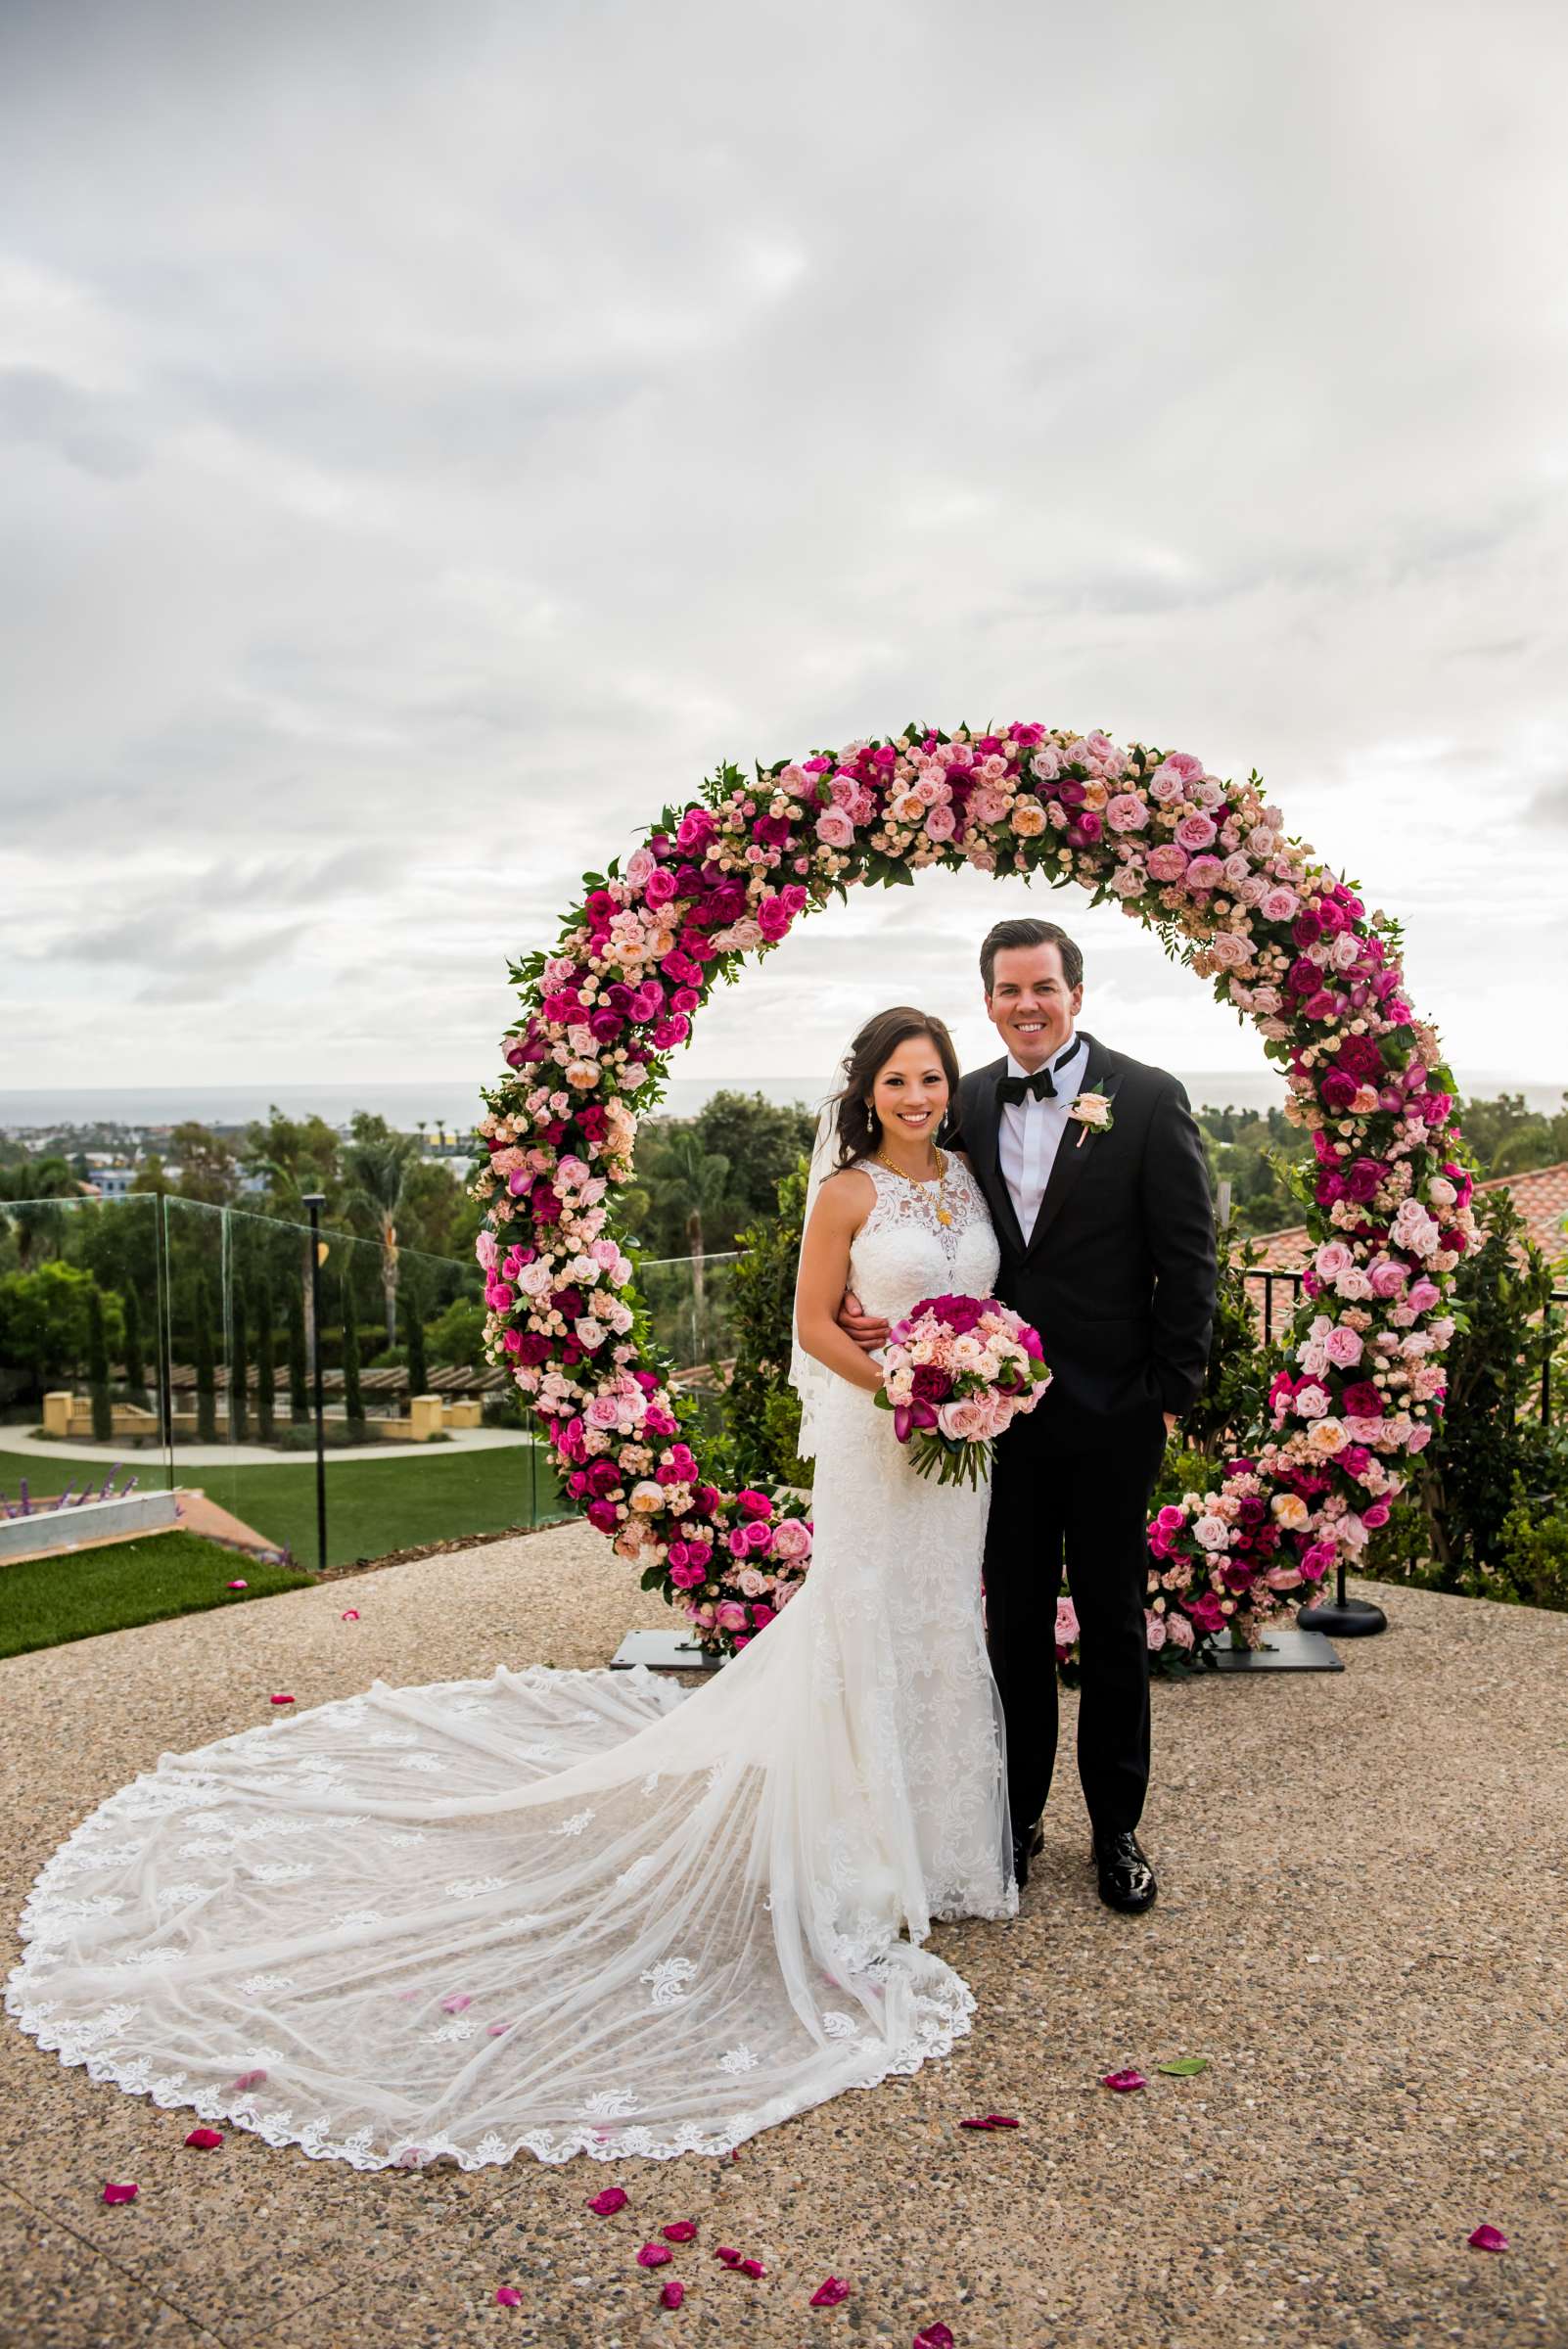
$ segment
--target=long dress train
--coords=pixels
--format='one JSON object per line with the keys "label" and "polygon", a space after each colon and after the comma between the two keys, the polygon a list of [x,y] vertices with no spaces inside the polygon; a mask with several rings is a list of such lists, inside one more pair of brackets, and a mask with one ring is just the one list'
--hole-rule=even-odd
{"label": "long dress train", "polygon": [[[835,1379],[818,1445],[813,1565],[801,1591],[743,1652],[691,1694],[644,1672],[498,1670],[492,1679],[369,1691],[161,1761],[92,1813],[43,1869],[28,1903],[5,2003],[26,2032],[99,2080],[361,2169],[506,2162],[522,2147],[545,2161],[718,2152],[842,2091],[912,2071],[967,2031],[974,2001],[961,1977],[923,1945],[933,1917],[1013,1915],[1000,1711],[985,1649],[979,1578],[987,1496],[919,1480],[867,1394]],[[997,1250],[977,1185],[954,1161],[945,1228],[922,1192],[873,1166],[878,1200],[854,1243],[851,1274],[868,1308],[893,1314],[932,1290],[990,1292]]]}

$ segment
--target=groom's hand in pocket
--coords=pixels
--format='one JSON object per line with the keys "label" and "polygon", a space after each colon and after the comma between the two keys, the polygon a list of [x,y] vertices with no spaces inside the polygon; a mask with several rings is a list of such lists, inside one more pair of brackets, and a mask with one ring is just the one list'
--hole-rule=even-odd
{"label": "groom's hand in pocket", "polygon": [[1164,1423],[1168,1439],[1174,1435],[1179,1423],[1177,1414],[1168,1410],[1163,1413]]}
{"label": "groom's hand in pocket", "polygon": [[837,1317],[839,1325],[852,1340],[864,1351],[870,1352],[886,1343],[889,1333],[889,1323],[884,1319],[867,1315],[854,1293],[847,1290],[842,1301]]}

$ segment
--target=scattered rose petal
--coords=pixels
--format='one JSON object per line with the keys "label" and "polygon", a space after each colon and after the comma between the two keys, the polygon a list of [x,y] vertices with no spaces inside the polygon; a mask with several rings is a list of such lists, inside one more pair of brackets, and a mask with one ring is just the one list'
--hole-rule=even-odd
{"label": "scattered rose petal", "polygon": [[486,2036],[492,2037],[502,2035],[511,2029],[511,2023],[506,2021],[498,2021],[487,2027]]}
{"label": "scattered rose petal", "polygon": [[440,2001],[441,2010],[454,2015],[462,2012],[474,2002],[469,1994],[451,1994]]}
{"label": "scattered rose petal", "polygon": [[1115,2093],[1124,2094],[1141,2090],[1147,2085],[1144,2076],[1134,2069],[1130,2068],[1102,2076],[1101,2084]]}
{"label": "scattered rose petal", "polygon": [[269,1703],[275,1707],[280,1707],[294,1704],[296,1700],[292,1694],[284,1693],[275,1693],[269,1696]]}
{"label": "scattered rose petal", "polygon": [[685,2287],[678,2280],[670,2279],[664,2283],[660,2296],[660,2306],[671,2310],[678,2309],[683,2303]]}
{"label": "scattered rose petal", "polygon": [[754,2257],[740,2260],[735,2271],[756,2279],[764,2278],[766,2271],[762,2264]]}
{"label": "scattered rose petal", "polygon": [[612,2215],[626,2206],[628,2199],[627,2191],[618,2187],[609,2187],[588,2201],[586,2206],[597,2215],[605,2216]]}
{"label": "scattered rose petal", "polygon": [[966,2119],[958,2123],[961,2128],[984,2131],[1014,2129],[1020,2125],[1016,2118],[997,2114],[990,2114],[985,2116]]}
{"label": "scattered rose petal", "polygon": [[1179,2077],[1190,2077],[1198,2075],[1208,2068],[1208,2058],[1189,2056],[1175,2059],[1157,2066],[1160,2073]]}
{"label": "scattered rose petal", "polygon": [[[343,1611],[341,1619],[345,1621],[355,1621],[360,1620],[359,1610],[352,1608]],[[509,2302],[508,2305],[515,2304]]]}
{"label": "scattered rose petal", "polygon": [[953,2349],[953,2336],[946,2325],[939,2321],[924,2329],[915,2336],[912,2349]]}
{"label": "scattered rose petal", "polygon": [[717,2247],[714,2255],[715,2259],[730,2268],[738,2266],[742,2255],[737,2250],[729,2247]]}
{"label": "scattered rose petal", "polygon": [[119,2183],[108,2182],[103,2188],[102,2199],[106,2204],[114,2205],[129,2203],[137,2198],[140,2189],[135,2183]]}
{"label": "scattered rose petal", "polygon": [[667,2244],[646,2241],[636,2254],[636,2263],[647,2268],[659,2267],[669,2263],[673,2254]]}
{"label": "scattered rose petal", "polygon": [[817,2288],[810,2298],[809,2305],[813,2307],[829,2307],[839,2305],[850,2296],[850,2287],[847,2282],[830,2275]]}
{"label": "scattered rose petal", "polygon": [[496,2288],[494,2299],[496,2304],[503,2307],[519,2307],[524,2303],[521,2291],[515,2287],[504,2285]]}
{"label": "scattered rose petal", "polygon": [[661,2233],[665,2239],[672,2243],[684,2243],[692,2240],[697,2236],[698,2229],[694,2222],[685,2220],[671,2223],[662,2228]]}
{"label": "scattered rose petal", "polygon": [[266,2070],[257,2068],[244,2072],[236,2077],[231,2086],[234,2091],[241,2093],[247,2093],[265,2084],[268,2076]]}
{"label": "scattered rose petal", "polygon": [[230,1580],[225,1587],[231,1590],[246,1590],[249,1586],[246,1580]]}
{"label": "scattered rose petal", "polygon": [[407,2170],[421,2169],[427,2158],[425,2150],[417,2146],[410,2146],[405,2148],[396,2156],[394,2166]]}
{"label": "scattered rose petal", "polygon": [[1466,2239],[1470,2247],[1489,2252],[1504,2252],[1509,2248],[1508,2239],[1499,2230],[1488,2223],[1477,2227]]}
{"label": "scattered rose petal", "polygon": [[184,2142],[187,2146],[202,2149],[213,2149],[221,2146],[224,2141],[221,2132],[208,2127],[198,2127],[190,2132]]}

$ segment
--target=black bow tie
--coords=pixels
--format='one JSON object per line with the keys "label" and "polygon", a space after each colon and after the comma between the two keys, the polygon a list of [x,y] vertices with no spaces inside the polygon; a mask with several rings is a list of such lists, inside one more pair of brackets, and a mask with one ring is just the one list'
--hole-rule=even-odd
{"label": "black bow tie", "polygon": [[996,1081],[995,1091],[998,1104],[1021,1105],[1025,1099],[1056,1099],[1058,1095],[1054,1078],[1078,1053],[1079,1043],[1077,1037],[1052,1063],[1029,1076],[1016,1077],[1005,1074]]}

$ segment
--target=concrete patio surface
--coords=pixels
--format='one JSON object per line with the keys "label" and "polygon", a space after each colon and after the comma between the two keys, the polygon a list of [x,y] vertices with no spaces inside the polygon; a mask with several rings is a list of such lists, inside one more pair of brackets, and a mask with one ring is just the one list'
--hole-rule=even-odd
{"label": "concrete patio surface", "polygon": [[[959,2349],[1227,2349],[1232,2344],[1563,2349],[1568,2315],[1568,1617],[1387,1589],[1390,1632],[1344,1647],[1344,1675],[1220,1679],[1155,1688],[1156,1775],[1144,1830],[1164,1890],[1147,1917],[1114,1916],[1093,1896],[1081,1800],[1070,1761],[1047,1813],[1047,1846],[1014,1926],[939,1927],[937,1943],[978,1993],[977,2028],[946,2062],[818,2108],[745,2145],[739,2158],[362,2175],[230,2132],[217,2153],[185,2150],[190,2113],[163,2112],[63,2067],[7,2022],[0,2031],[0,2336],[9,2349],[229,2349],[505,2343],[528,2349],[899,2343],[940,2319]],[[602,1664],[628,1626],[669,1621],[597,1537],[574,1525],[0,1664],[0,1747],[6,1760],[0,1883],[7,1932],[36,1867],[93,1805],[158,1757],[265,1720],[273,1689],[312,1705],[366,1684],[488,1674],[498,1663]],[[637,2246],[685,2217],[700,2233],[663,2272],[635,2265]],[[630,2207],[602,2221],[583,2205],[608,2183],[625,2187]],[[1112,2096],[1099,2076],[1131,2064],[1149,2076],[1141,2093]],[[720,2243],[764,2263],[756,2281],[714,2263]],[[1016,2132],[968,2133],[957,2122],[990,2111],[1018,2116]],[[830,2272],[853,2287],[837,2310],[807,2306]],[[1482,2221],[1509,2236],[1501,2257],[1465,2247]],[[1197,2078],[1162,2077],[1156,2065],[1183,2054],[1209,2057]],[[689,2287],[680,2312],[658,2310],[659,2284],[672,2273]],[[106,2179],[138,2182],[136,2203],[104,2207]]]}

